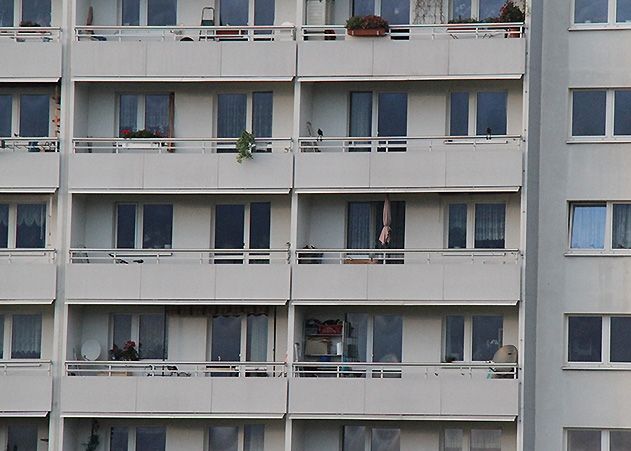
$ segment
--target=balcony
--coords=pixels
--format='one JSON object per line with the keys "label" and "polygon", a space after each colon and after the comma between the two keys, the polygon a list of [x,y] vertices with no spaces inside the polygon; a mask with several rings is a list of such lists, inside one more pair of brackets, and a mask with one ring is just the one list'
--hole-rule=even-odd
{"label": "balcony", "polygon": [[46,416],[51,409],[52,403],[52,385],[51,362],[46,360],[0,360],[0,416]]}
{"label": "balcony", "polygon": [[55,82],[60,79],[62,71],[61,62],[62,46],[60,40],[61,30],[57,27],[9,27],[0,29],[0,53],[5,61],[10,61],[12,64],[4,64],[0,71],[0,80],[7,82],[26,79],[39,82]]}
{"label": "balcony", "polygon": [[294,77],[296,70],[294,26],[241,26],[237,27],[219,26],[118,26],[76,26],[72,56],[73,78],[82,80],[105,79],[122,80],[144,78],[166,80],[170,79],[229,80],[255,79],[289,81]]}
{"label": "balcony", "polygon": [[[364,78],[371,77],[389,79],[426,79],[465,78],[487,79],[506,78],[519,79],[525,73],[525,44],[523,23],[472,23],[468,24],[445,24],[423,25],[415,24],[393,25],[386,37],[372,38],[346,36],[346,27],[335,25],[302,26],[298,47],[298,76],[307,79]],[[325,53],[328,59],[327,64],[322,64],[322,57]]]}
{"label": "balcony", "polygon": [[51,303],[56,297],[56,278],[55,249],[0,249],[0,302],[19,303]]}
{"label": "balcony", "polygon": [[296,251],[296,261],[292,273],[292,298],[296,303],[311,304],[342,302],[363,304],[372,302],[382,304],[412,303],[424,304],[509,305],[515,304],[520,298],[520,279],[521,257],[519,251],[508,249],[391,249],[385,250],[365,249],[316,249]]}
{"label": "balcony", "polygon": [[518,414],[519,387],[516,364],[500,364],[410,363],[300,363],[294,363],[292,376],[289,380],[289,413],[297,417],[317,417],[336,415],[379,417],[406,416],[428,419],[456,420],[461,419],[513,421]]}
{"label": "balcony", "polygon": [[69,165],[69,183],[71,191],[80,192],[103,191],[140,191],[144,190],[159,191],[225,191],[238,192],[252,190],[271,192],[288,192],[292,185],[293,158],[291,152],[291,140],[287,138],[269,138],[257,140],[257,145],[253,160],[238,164],[234,151],[237,140],[226,138],[190,139],[162,139],[81,138],[73,140],[73,152]]}
{"label": "balcony", "polygon": [[59,186],[59,155],[58,138],[13,138],[0,140],[0,191],[41,192],[53,193]]}
{"label": "balcony", "polygon": [[299,138],[299,151],[296,155],[295,186],[297,190],[385,189],[450,190],[454,189],[473,190],[516,191],[522,184],[522,165],[521,138],[517,136],[494,136],[490,139],[475,137],[377,137],[361,138],[345,137],[316,140],[312,138]]}
{"label": "balcony", "polygon": [[67,361],[65,365],[65,375],[62,379],[63,396],[61,410],[65,416],[86,415],[104,416],[115,414],[146,416],[167,414],[174,415],[252,416],[270,418],[279,418],[285,415],[287,394],[284,363],[260,362],[107,362]]}
{"label": "balcony", "polygon": [[267,304],[284,304],[289,298],[290,268],[287,249],[260,249],[254,250],[232,249],[166,249],[162,250],[140,249],[81,249],[70,249],[70,264],[67,270],[66,299],[71,303],[117,303],[149,303],[160,302],[165,303],[222,301],[235,303],[247,301],[254,301]]}

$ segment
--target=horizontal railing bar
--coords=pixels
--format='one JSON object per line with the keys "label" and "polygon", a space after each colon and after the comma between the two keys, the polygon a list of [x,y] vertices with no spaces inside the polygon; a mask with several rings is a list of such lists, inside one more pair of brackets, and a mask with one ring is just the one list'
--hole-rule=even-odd
{"label": "horizontal railing bar", "polygon": [[59,139],[56,137],[8,137],[4,138],[0,137],[0,152],[29,152],[33,153],[46,152],[59,152]]}
{"label": "horizontal railing bar", "polygon": [[309,362],[299,361],[301,362],[293,362],[291,366],[298,367],[312,366],[317,367],[338,367],[342,366],[368,368],[393,367],[393,368],[404,367],[429,367],[433,368],[437,367],[444,368],[475,368],[486,369],[491,367],[496,368],[518,368],[518,364],[514,363],[496,363],[492,362],[476,363],[469,363],[457,362],[449,363],[443,362],[439,363],[425,362],[383,362],[381,363],[371,362]]}
{"label": "horizontal railing bar", "polygon": [[[389,29],[431,28],[464,28],[468,29],[473,28],[497,28],[502,29],[508,27],[525,27],[525,22],[480,22],[478,23],[446,23],[424,24],[393,24],[389,25]],[[346,25],[333,25],[326,24],[322,25],[303,25],[299,28],[306,29],[320,29],[324,28],[337,29],[346,29]]]}
{"label": "horizontal railing bar", "polygon": [[[132,142],[136,141],[159,142],[175,143],[182,142],[207,142],[230,143],[236,143],[239,138],[205,138],[201,137],[189,138],[133,138],[111,137],[112,138],[104,137],[83,137],[81,138],[73,138],[73,142]],[[268,138],[260,137],[255,139],[255,141],[266,142],[288,142],[292,140],[292,138],[286,137],[270,137]]]}
{"label": "horizontal railing bar", "polygon": [[420,249],[414,248],[398,249],[394,248],[382,249],[348,249],[316,248],[310,249],[302,249],[294,251],[299,254],[304,253],[308,254],[319,253],[378,253],[439,253],[462,254],[470,255],[478,253],[482,255],[495,254],[507,254],[520,253],[519,249],[491,249],[461,248],[455,249],[451,248],[443,249]]}
{"label": "horizontal railing bar", "polygon": [[473,139],[478,139],[482,141],[489,141],[505,139],[521,139],[522,135],[492,135],[490,138],[485,135],[457,136],[430,135],[428,136],[375,136],[369,137],[329,136],[320,138],[316,136],[304,137],[299,137],[297,141],[312,141],[317,139],[323,141],[363,141],[367,142],[380,141],[393,141],[416,140],[434,140],[457,141],[469,141]]}
{"label": "horizontal railing bar", "polygon": [[146,359],[148,360],[132,361],[117,361],[108,360],[98,361],[70,360],[65,362],[66,365],[97,366],[109,365],[110,366],[135,366],[142,367],[150,365],[198,365],[222,367],[223,366],[286,366],[286,362],[268,362],[246,361],[187,361]]}
{"label": "horizontal railing bar", "polygon": [[91,248],[72,248],[69,253],[101,252],[109,252],[119,254],[147,254],[151,255],[159,253],[167,254],[178,253],[198,253],[202,252],[207,253],[239,253],[243,254],[256,253],[289,253],[288,249],[216,249],[175,249],[177,248],[169,249],[113,249]]}
{"label": "horizontal railing bar", "polygon": [[133,25],[90,25],[88,26],[74,26],[75,30],[158,30],[228,30],[295,30],[296,26],[282,25],[216,25],[212,26],[190,25],[155,26]]}

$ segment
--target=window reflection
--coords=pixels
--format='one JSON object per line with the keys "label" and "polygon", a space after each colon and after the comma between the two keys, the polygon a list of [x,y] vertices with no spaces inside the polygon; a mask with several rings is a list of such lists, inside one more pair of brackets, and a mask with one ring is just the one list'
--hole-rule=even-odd
{"label": "window reflection", "polygon": [[165,249],[173,247],[172,246],[173,205],[169,204],[153,204],[149,205],[144,205],[143,212],[143,248],[148,249]]}
{"label": "window reflection", "polygon": [[49,135],[49,117],[50,101],[48,95],[38,95],[25,94],[20,97],[20,136],[27,137],[45,137]]}
{"label": "window reflection", "polygon": [[218,426],[210,428],[210,438],[209,451],[238,451],[238,427],[234,426]]}
{"label": "window reflection", "polygon": [[402,361],[402,317],[397,315],[375,315],[373,326],[373,362],[397,363]]}
{"label": "window reflection", "polygon": [[606,91],[602,90],[581,90],[577,91],[573,91],[572,118],[572,136],[601,136],[605,134],[606,114]]}
{"label": "window reflection", "polygon": [[577,317],[569,317],[568,323],[569,333],[569,345],[568,360],[572,362],[601,362],[601,356],[602,326],[602,321],[601,317],[575,316]]}
{"label": "window reflection", "polygon": [[248,24],[248,0],[220,0],[220,25],[230,25],[235,26]]}
{"label": "window reflection", "polygon": [[608,0],[575,0],[575,12],[574,23],[606,23],[608,20]]}
{"label": "window reflection", "polygon": [[473,316],[472,335],[472,361],[488,361],[492,360],[495,353],[503,344],[503,316]]}
{"label": "window reflection", "polygon": [[477,96],[477,135],[505,135],[507,127],[507,91],[501,91],[499,92],[479,92]]}
{"label": "window reflection", "polygon": [[166,429],[163,427],[140,427],[136,429],[136,451],[165,451],[166,437]]}
{"label": "window reflection", "polygon": [[22,0],[22,22],[29,22],[42,27],[51,27],[51,0]]}
{"label": "window reflection", "polygon": [[147,26],[166,26],[175,25],[177,22],[177,0],[148,0],[147,11]]}

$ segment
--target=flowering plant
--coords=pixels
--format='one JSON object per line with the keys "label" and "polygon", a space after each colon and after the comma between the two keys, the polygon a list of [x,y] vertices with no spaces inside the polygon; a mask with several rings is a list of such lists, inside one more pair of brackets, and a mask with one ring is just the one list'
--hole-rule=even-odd
{"label": "flowering plant", "polygon": [[367,16],[354,16],[348,19],[346,23],[346,27],[348,30],[369,29],[383,29],[388,30],[389,26],[388,22],[380,16],[372,15]]}
{"label": "flowering plant", "polygon": [[120,131],[120,136],[127,139],[134,138],[159,138],[161,137],[159,133],[146,129],[140,130],[136,130],[124,129]]}
{"label": "flowering plant", "polygon": [[512,23],[523,22],[525,19],[525,13],[511,0],[509,0],[501,7],[499,16],[497,20],[499,22]]}
{"label": "flowering plant", "polygon": [[115,343],[110,351],[110,360],[131,361],[139,361],[139,355],[136,349],[136,343],[132,340],[128,340],[121,350]]}

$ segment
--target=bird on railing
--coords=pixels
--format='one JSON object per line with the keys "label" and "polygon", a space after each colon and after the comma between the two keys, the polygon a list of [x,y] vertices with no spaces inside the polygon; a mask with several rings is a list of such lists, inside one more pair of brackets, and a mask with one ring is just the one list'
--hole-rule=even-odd
{"label": "bird on railing", "polygon": [[322,141],[323,137],[323,131],[319,128],[318,127],[317,133],[318,137],[318,141]]}

